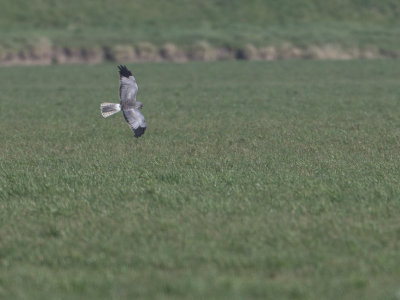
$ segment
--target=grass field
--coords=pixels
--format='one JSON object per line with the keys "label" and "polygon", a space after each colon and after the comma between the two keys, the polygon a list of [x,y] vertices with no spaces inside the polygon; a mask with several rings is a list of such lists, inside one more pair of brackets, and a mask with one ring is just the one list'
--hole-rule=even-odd
{"label": "grass field", "polygon": [[105,120],[100,116],[99,102],[117,100],[118,78],[115,65],[0,68],[0,299],[7,299],[304,299],[400,299],[400,105],[400,60],[376,60],[335,62],[295,61],[261,63],[239,62],[129,65],[139,84],[138,100],[143,102],[148,129],[143,137],[135,140],[121,114]]}
{"label": "grass field", "polygon": [[[400,49],[399,37],[400,33],[400,4],[398,0],[333,0],[328,2],[319,0],[262,0],[249,0],[245,2],[238,0],[222,1],[218,0],[202,1],[172,0],[165,2],[154,0],[119,1],[107,0],[66,1],[60,0],[3,0],[0,12],[0,59],[8,53],[27,55],[19,52],[30,51],[33,56],[46,50],[49,46],[88,49],[99,47],[112,47],[117,44],[138,46],[140,42],[150,42],[157,48],[166,43],[172,43],[184,50],[203,40],[207,41],[213,47],[240,49],[249,43],[257,47],[290,45],[302,48],[312,45],[335,45],[348,49],[366,49],[388,56],[387,51],[399,57]],[[43,37],[47,42],[41,44],[36,40]]]}

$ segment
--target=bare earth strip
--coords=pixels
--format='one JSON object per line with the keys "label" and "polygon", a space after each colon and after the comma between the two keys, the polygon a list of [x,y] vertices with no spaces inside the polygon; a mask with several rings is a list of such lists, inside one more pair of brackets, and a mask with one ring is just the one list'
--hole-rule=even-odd
{"label": "bare earth strip", "polygon": [[159,47],[147,42],[142,42],[134,46],[124,44],[120,44],[110,47],[95,46],[90,48],[70,47],[53,47],[48,39],[40,38],[34,43],[27,46],[22,50],[6,50],[0,51],[0,66],[15,65],[38,65],[61,64],[74,64],[85,63],[94,64],[106,61],[123,62],[141,62],[170,61],[174,62],[197,61],[238,60],[266,60],[271,61],[275,60],[296,59],[339,60],[385,58],[396,58],[400,56],[400,51],[390,50],[374,46],[366,47],[345,47],[333,44],[317,45],[310,45],[301,48],[288,43],[277,46],[271,45],[258,48],[251,44],[238,48],[213,47],[206,41],[200,41],[190,46],[184,47],[179,47],[172,43],[166,43]]}

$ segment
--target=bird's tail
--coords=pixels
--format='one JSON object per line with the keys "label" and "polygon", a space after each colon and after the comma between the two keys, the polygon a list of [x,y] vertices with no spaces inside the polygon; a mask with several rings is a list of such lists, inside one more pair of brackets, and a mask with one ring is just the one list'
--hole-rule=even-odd
{"label": "bird's tail", "polygon": [[112,103],[101,103],[101,113],[104,118],[106,118],[122,110],[120,104]]}

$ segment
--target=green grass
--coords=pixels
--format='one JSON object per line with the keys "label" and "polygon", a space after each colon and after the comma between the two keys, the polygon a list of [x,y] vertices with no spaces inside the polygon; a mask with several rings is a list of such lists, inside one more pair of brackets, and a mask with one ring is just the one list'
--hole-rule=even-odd
{"label": "green grass", "polygon": [[67,46],[89,47],[94,45],[109,46],[118,43],[136,44],[142,41],[152,42],[157,46],[169,41],[180,46],[188,46],[200,40],[207,40],[214,46],[238,47],[250,42],[257,46],[276,45],[289,42],[297,46],[325,43],[330,43],[354,47],[374,46],[390,50],[400,50],[399,36],[400,26],[400,5],[398,0],[337,0],[333,1],[309,0],[292,1],[288,0],[264,0],[202,1],[173,0],[165,2],[155,0],[123,1],[105,0],[101,1],[89,0],[85,1],[41,0],[24,1],[20,0],[3,0],[0,12],[0,45],[8,49],[24,47],[34,36],[48,37],[56,46]]}
{"label": "green grass", "polygon": [[139,0],[135,1],[123,0],[116,1],[108,0],[97,1],[93,0],[82,1],[72,0],[68,2],[60,0],[31,0],[28,5],[24,0],[2,0],[3,8],[0,14],[1,18],[0,24],[10,25],[14,28],[46,28],[50,26],[58,28],[65,28],[72,25],[98,27],[120,27],[145,26],[153,28],[160,25],[182,24],[193,28],[203,24],[231,26],[236,23],[246,23],[263,25],[270,24],[281,24],[302,23],[312,21],[354,21],[380,23],[399,23],[400,4],[395,0],[334,0],[329,2],[318,0],[300,0],[296,1],[286,0],[248,0],[245,5],[241,0],[224,1],[216,0],[207,1],[185,0],[173,0],[166,2],[155,0]]}
{"label": "green grass", "polygon": [[400,85],[400,60],[341,62],[291,61],[270,63],[240,62],[130,65],[139,83],[138,99],[143,102],[148,129],[143,137],[135,139],[120,114],[105,120],[100,116],[99,102],[117,100],[118,78],[115,65],[0,68],[0,155],[0,299],[251,299],[399,299],[400,203]]}

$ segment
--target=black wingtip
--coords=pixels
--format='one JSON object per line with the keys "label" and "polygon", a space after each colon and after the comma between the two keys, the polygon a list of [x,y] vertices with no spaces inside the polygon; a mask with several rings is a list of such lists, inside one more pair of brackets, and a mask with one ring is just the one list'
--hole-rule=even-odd
{"label": "black wingtip", "polygon": [[130,78],[128,77],[132,76],[131,70],[130,72],[125,65],[119,65],[118,67],[120,76],[123,77]]}
{"label": "black wingtip", "polygon": [[146,129],[146,127],[140,127],[135,130],[134,131],[134,137],[137,138],[144,134]]}

